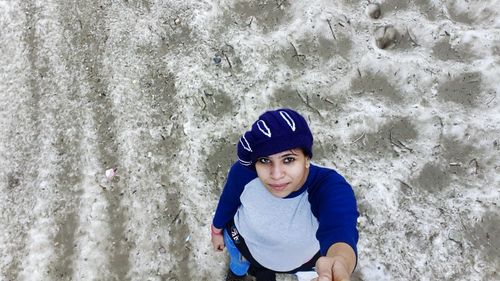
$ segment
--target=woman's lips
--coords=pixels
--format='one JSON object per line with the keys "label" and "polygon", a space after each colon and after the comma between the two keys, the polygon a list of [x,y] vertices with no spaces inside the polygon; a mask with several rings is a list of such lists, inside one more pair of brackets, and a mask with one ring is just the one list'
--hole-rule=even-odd
{"label": "woman's lips", "polygon": [[283,183],[285,184],[269,184],[270,187],[275,190],[280,191],[284,190],[286,188],[287,184],[288,183]]}

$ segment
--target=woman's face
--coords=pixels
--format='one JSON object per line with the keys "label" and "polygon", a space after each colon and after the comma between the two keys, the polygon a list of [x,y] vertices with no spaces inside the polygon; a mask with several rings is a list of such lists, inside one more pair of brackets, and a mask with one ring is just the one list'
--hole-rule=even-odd
{"label": "woman's face", "polygon": [[264,157],[258,159],[255,166],[258,176],[268,191],[272,194],[277,197],[283,198],[302,187],[306,180],[309,172],[309,158],[305,155],[301,149],[292,149]]}

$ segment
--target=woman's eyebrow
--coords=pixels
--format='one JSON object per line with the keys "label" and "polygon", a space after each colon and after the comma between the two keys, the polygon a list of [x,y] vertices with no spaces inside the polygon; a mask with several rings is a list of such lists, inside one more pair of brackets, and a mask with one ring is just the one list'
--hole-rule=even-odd
{"label": "woman's eyebrow", "polygon": [[280,158],[285,158],[291,156],[296,156],[298,155],[292,152],[290,153],[288,153],[281,156]]}

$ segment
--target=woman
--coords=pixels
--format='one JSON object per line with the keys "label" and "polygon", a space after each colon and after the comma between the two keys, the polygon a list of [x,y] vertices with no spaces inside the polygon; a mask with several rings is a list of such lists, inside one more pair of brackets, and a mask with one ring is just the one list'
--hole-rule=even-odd
{"label": "woman", "polygon": [[275,273],[292,273],[315,269],[319,276],[317,280],[342,281],[349,280],[357,261],[357,245],[358,235],[356,224],[358,215],[354,193],[343,177],[333,170],[311,164],[313,137],[306,121],[301,115],[290,109],[280,109],[265,112],[240,139],[237,148],[238,160],[230,169],[211,227],[212,243],[215,250],[222,251],[225,246],[230,256],[230,265],[226,280],[244,280],[246,273],[256,276],[257,281],[275,281]]}

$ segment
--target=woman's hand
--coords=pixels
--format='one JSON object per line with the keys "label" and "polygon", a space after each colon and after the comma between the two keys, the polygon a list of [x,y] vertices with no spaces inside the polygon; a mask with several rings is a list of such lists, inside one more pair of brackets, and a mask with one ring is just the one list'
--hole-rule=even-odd
{"label": "woman's hand", "polygon": [[356,262],[356,256],[354,251],[352,247],[347,244],[342,242],[338,242],[330,246],[327,252],[327,255],[323,257],[320,257],[316,263],[316,270],[318,274],[318,278],[312,280],[316,281],[350,281],[351,274],[354,270]]}
{"label": "woman's hand", "polygon": [[223,236],[222,232],[222,229],[218,229],[211,225],[211,240],[214,250],[218,251],[222,251],[224,249],[225,245]]}
{"label": "woman's hand", "polygon": [[312,279],[315,281],[350,281],[350,274],[348,269],[345,263],[343,262],[341,257],[336,256],[332,257],[320,257],[316,264],[316,270],[318,274],[318,278]]}

